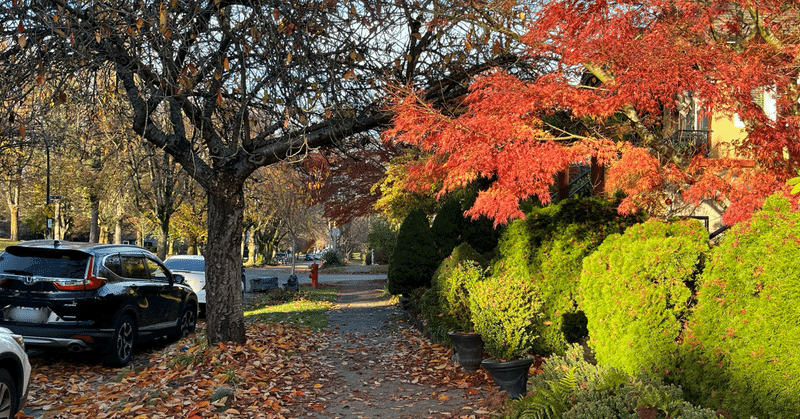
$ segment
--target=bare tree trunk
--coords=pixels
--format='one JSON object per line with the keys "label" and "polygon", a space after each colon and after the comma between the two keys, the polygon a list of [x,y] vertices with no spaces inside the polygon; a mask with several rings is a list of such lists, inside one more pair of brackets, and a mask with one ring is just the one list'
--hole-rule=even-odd
{"label": "bare tree trunk", "polygon": [[241,185],[218,183],[208,188],[208,237],[205,254],[206,261],[214,261],[206,264],[207,292],[207,334],[210,342],[220,342],[233,341],[244,344],[245,336],[241,287],[241,259],[240,248],[242,236],[244,205],[244,193]]}
{"label": "bare tree trunk", "polygon": [[99,223],[99,199],[95,194],[91,194],[89,198],[90,199],[91,213],[89,240],[90,243],[98,243],[100,234]]}
{"label": "bare tree trunk", "polygon": [[10,236],[11,241],[19,241],[19,205],[10,205]]}
{"label": "bare tree trunk", "polygon": [[160,233],[158,238],[157,251],[157,256],[163,260],[166,258],[168,250],[169,234],[169,227],[170,217],[167,213],[160,218]]}

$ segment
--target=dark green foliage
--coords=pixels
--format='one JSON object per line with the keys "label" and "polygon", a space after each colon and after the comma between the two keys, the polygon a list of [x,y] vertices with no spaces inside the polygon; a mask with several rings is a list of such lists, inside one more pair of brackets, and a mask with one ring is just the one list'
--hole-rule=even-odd
{"label": "dark green foliage", "polygon": [[798,393],[800,386],[800,358],[797,354],[800,338],[800,214],[791,210],[791,204],[782,198],[771,197],[749,223],[735,226],[727,232],[724,241],[712,252],[706,269],[698,279],[698,302],[688,327],[685,341],[686,357],[678,382],[699,402],[721,408],[730,413],[732,418],[795,418],[800,416]]}
{"label": "dark green foliage", "polygon": [[485,351],[496,360],[510,360],[519,359],[531,351],[538,332],[536,327],[541,310],[541,303],[538,292],[527,278],[502,273],[493,275],[484,280],[474,282],[469,290],[469,306],[475,331],[483,337]]}
{"label": "dark green foliage", "polygon": [[387,286],[390,293],[395,294],[406,294],[416,288],[429,286],[434,272],[439,262],[438,252],[425,213],[421,210],[413,210],[403,222],[398,231],[397,243],[390,258],[387,275]]}
{"label": "dark green foliage", "polygon": [[501,227],[495,228],[493,222],[485,216],[480,216],[477,220],[465,219],[462,229],[462,241],[469,243],[477,252],[483,255],[491,255],[497,245],[503,230]]}
{"label": "dark green foliage", "polygon": [[449,256],[453,250],[461,241],[461,234],[462,226],[465,221],[463,217],[461,206],[457,200],[452,199],[445,202],[440,209],[435,217],[431,226],[431,230],[439,252],[440,257],[440,261]]}
{"label": "dark green foliage", "polygon": [[392,226],[390,222],[384,217],[375,217],[370,224],[370,230],[368,234],[368,245],[372,252],[373,262],[379,264],[387,264],[396,244],[397,238],[397,231]]}
{"label": "dark green foliage", "polygon": [[533,280],[543,299],[543,310],[538,327],[542,338],[537,340],[534,350],[539,354],[563,353],[569,343],[575,342],[586,335],[586,319],[575,303],[583,258],[595,250],[608,235],[622,232],[629,226],[639,222],[639,217],[620,217],[612,203],[596,198],[574,198],[543,208],[535,208],[526,214],[526,220],[513,221],[505,231],[498,246],[497,256],[493,261],[493,272],[506,272]]}
{"label": "dark green foliage", "polygon": [[[442,262],[434,273],[430,291],[437,296],[440,311],[437,315],[451,319],[458,329],[472,332],[473,326],[469,309],[468,291],[474,281],[482,279],[487,264],[486,260],[467,243],[462,243],[453,249],[450,255]],[[467,267],[478,266],[473,269],[462,269],[465,263]]]}
{"label": "dark green foliage", "polygon": [[636,374],[643,370],[650,373],[661,374],[675,369],[675,358],[678,348],[676,340],[680,338],[692,299],[689,285],[693,280],[708,251],[707,233],[697,221],[687,220],[671,223],[652,220],[628,228],[624,235],[613,235],[607,238],[598,249],[584,260],[580,284],[582,291],[578,301],[587,318],[591,346],[599,363],[615,367],[630,374]]}
{"label": "dark green foliage", "polygon": [[712,411],[695,407],[683,400],[681,388],[665,384],[659,380],[641,376],[631,376],[619,370],[605,366],[595,366],[586,362],[583,358],[583,350],[579,345],[568,347],[564,356],[551,357],[542,366],[542,372],[531,377],[532,393],[518,401],[508,416],[514,419],[531,418],[610,419],[623,418],[627,419],[656,418],[710,419],[718,417]]}

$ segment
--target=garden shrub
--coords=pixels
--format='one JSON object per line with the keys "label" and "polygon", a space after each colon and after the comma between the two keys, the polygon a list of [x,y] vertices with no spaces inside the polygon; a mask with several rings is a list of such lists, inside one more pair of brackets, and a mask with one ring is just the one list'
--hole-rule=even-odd
{"label": "garden shrub", "polygon": [[[458,329],[466,331],[472,331],[473,325],[471,320],[469,308],[468,291],[474,281],[481,280],[484,275],[484,270],[487,264],[484,258],[479,254],[467,243],[462,243],[453,249],[450,255],[438,267],[433,276],[431,291],[437,296],[440,309],[438,316],[448,317],[456,324]],[[465,269],[461,266],[477,266],[477,269]]]}
{"label": "garden shrub", "polygon": [[411,211],[398,230],[397,242],[390,258],[387,274],[387,285],[389,293],[405,295],[415,288],[429,286],[434,272],[439,262],[438,252],[425,213],[420,209]]}
{"label": "garden shrub", "polygon": [[[468,291],[471,316],[476,332],[482,335],[485,351],[498,360],[511,360],[521,358],[532,350],[533,342],[539,336],[536,326],[541,307],[541,302],[537,291],[528,279],[506,274],[491,275],[484,280],[474,282]],[[472,265],[469,269],[479,269]]]}
{"label": "garden shrub", "polygon": [[608,235],[619,233],[641,220],[638,216],[622,217],[617,213],[613,203],[595,198],[575,198],[542,208],[534,208],[526,214],[526,220],[518,220],[511,223],[502,236],[498,247],[497,256],[493,262],[493,271],[506,272],[531,278],[539,289],[543,303],[543,311],[537,326],[541,334],[534,347],[535,352],[542,354],[563,353],[569,343],[573,343],[586,336],[586,317],[578,308],[575,300],[584,257],[596,249]]}
{"label": "garden shrub", "polygon": [[432,288],[427,288],[419,297],[416,303],[418,312],[420,313],[424,322],[422,330],[425,335],[434,342],[444,343],[449,341],[448,332],[461,328],[454,318],[442,315],[439,293]]}
{"label": "garden shrub", "polygon": [[461,231],[464,220],[461,207],[458,201],[454,199],[450,199],[444,203],[433,220],[431,227],[431,232],[434,238],[439,254],[439,261],[443,260],[451,254],[453,250],[461,241]]}
{"label": "garden shrub", "polygon": [[681,333],[693,300],[691,288],[696,275],[701,268],[708,249],[707,231],[696,220],[686,220],[669,223],[651,220],[627,229],[623,235],[613,235],[607,238],[594,253],[584,259],[584,269],[580,279],[581,292],[577,300],[588,318],[589,341],[598,362],[615,367],[629,374],[636,374],[643,370],[649,373],[662,374],[675,369],[675,358]]}
{"label": "garden shrub", "polygon": [[343,259],[339,253],[333,250],[328,250],[321,254],[322,266],[325,267],[338,266],[342,266],[346,265]]}
{"label": "garden shrub", "polygon": [[686,358],[678,380],[693,398],[705,404],[723,409],[734,418],[795,418],[800,416],[798,393],[800,386],[800,358],[796,354],[800,338],[800,215],[792,211],[790,202],[778,197],[770,197],[762,209],[747,223],[737,225],[727,232],[724,241],[712,252],[706,269],[698,279],[698,301],[687,331],[685,342]]}
{"label": "garden shrub", "polygon": [[569,346],[564,356],[549,357],[542,365],[542,372],[533,376],[530,380],[532,391],[513,406],[508,417],[515,419],[527,418],[576,419],[608,419],[623,418],[627,419],[658,418],[708,419],[718,417],[712,410],[695,407],[683,399],[683,394],[679,387],[663,383],[660,379],[655,379],[640,375],[631,376],[611,367],[593,365],[583,360],[583,349],[578,345]]}

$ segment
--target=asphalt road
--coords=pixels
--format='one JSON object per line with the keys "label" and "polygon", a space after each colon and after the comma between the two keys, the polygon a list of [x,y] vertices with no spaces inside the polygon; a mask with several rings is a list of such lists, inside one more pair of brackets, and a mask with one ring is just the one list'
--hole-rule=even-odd
{"label": "asphalt road", "polygon": [[[386,279],[386,274],[369,274],[369,267],[361,265],[352,265],[344,268],[343,272],[335,273],[320,273],[318,277],[318,283],[322,284],[347,281],[356,281],[356,282]],[[245,273],[247,280],[247,286],[246,291],[251,291],[251,280],[262,277],[277,277],[280,286],[285,285],[291,273],[291,265],[281,265],[259,268],[246,268]],[[309,277],[311,261],[298,261],[295,266],[295,273],[300,284],[311,285],[311,278]]]}

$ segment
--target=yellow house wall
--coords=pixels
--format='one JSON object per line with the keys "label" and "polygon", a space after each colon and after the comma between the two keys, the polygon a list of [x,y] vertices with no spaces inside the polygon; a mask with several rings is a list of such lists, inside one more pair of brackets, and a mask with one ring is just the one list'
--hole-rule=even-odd
{"label": "yellow house wall", "polygon": [[739,127],[734,119],[719,114],[715,114],[712,120],[711,131],[712,129],[711,147],[709,157],[713,158],[734,157],[732,150],[732,143],[745,138],[746,132],[743,127]]}

